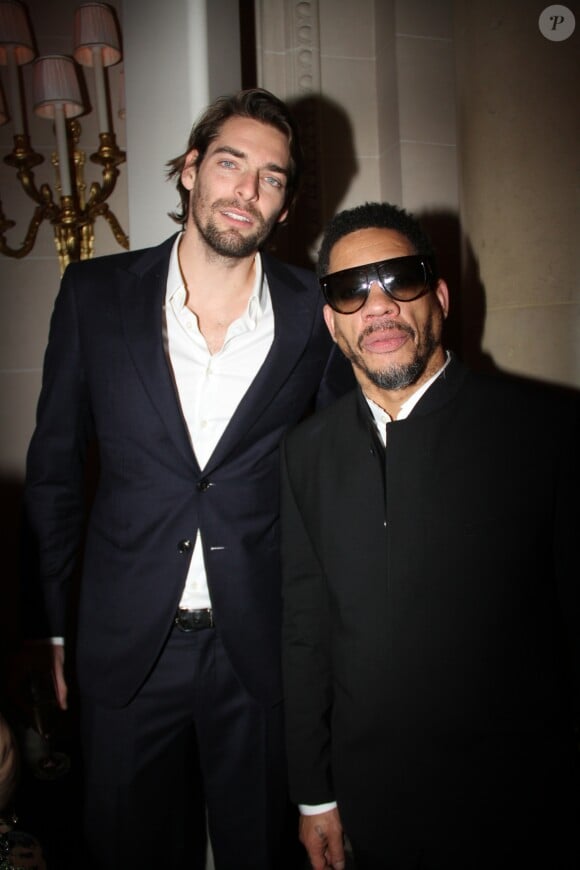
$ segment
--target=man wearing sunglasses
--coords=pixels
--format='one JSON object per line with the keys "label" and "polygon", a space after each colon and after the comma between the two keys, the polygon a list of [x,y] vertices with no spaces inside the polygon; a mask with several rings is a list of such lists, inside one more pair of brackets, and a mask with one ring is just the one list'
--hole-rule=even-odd
{"label": "man wearing sunglasses", "polygon": [[294,430],[285,441],[282,459],[282,512],[284,596],[283,656],[291,793],[301,810],[300,833],[315,870],[345,868],[344,834],[351,843],[357,870],[504,870],[534,866],[562,870],[578,867],[578,755],[576,737],[580,664],[577,523],[579,416],[578,400],[513,379],[475,375],[444,348],[442,336],[450,295],[438,272],[431,243],[414,217],[390,204],[369,203],[336,215],[327,228],[320,251],[319,272],[329,333],[351,363],[359,388]]}

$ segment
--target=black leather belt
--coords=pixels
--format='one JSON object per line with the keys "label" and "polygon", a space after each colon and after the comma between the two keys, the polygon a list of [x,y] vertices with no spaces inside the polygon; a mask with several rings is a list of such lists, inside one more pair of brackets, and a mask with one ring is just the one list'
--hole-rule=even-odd
{"label": "black leather belt", "polygon": [[213,611],[209,609],[190,610],[179,608],[177,611],[174,622],[178,629],[184,632],[191,632],[203,629],[214,628]]}

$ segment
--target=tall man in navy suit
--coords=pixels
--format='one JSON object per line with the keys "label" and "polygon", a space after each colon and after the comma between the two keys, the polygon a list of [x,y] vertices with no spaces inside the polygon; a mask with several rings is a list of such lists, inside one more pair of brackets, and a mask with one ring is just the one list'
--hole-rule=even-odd
{"label": "tall man in navy suit", "polygon": [[[51,659],[61,706],[66,707],[65,663],[68,589],[77,558],[83,546],[76,663],[81,697],[82,736],[86,774],[86,826],[92,864],[98,869],[200,867],[206,809],[217,870],[277,870],[284,865],[279,852],[286,806],[279,656],[281,609],[278,531],[278,443],[286,429],[331,395],[336,378],[316,280],[306,271],[281,264],[260,250],[276,225],[285,220],[297,187],[301,154],[295,126],[284,103],[259,88],[216,101],[193,128],[186,153],[168,164],[180,194],[182,232],[157,247],[70,265],[64,277],[52,320],[36,429],[29,451],[25,505],[43,604],[37,631],[53,641]],[[83,526],[85,459],[92,440],[98,449],[98,480],[85,535]]]}

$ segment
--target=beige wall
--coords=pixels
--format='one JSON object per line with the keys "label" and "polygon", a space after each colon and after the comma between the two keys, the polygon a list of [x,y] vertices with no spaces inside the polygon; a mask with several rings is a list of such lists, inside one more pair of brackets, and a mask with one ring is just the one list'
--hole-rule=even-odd
{"label": "beige wall", "polygon": [[[34,250],[24,259],[0,258],[0,406],[1,410],[0,473],[3,480],[17,480],[21,477],[27,445],[31,435],[40,384],[41,368],[51,312],[59,284],[60,274],[51,225],[46,222],[41,225]],[[75,0],[60,0],[51,4],[36,0],[28,5],[39,55],[55,53],[72,55],[74,10],[78,4]],[[55,147],[52,122],[36,117],[32,111],[32,64],[21,67],[32,148],[44,157],[44,162],[34,170],[37,184],[48,183],[54,191],[55,172],[50,160]],[[0,191],[5,215],[16,222],[16,226],[7,232],[6,238],[11,247],[17,248],[21,245],[35,206],[23,192],[15,177],[15,170],[0,162]],[[86,152],[85,180],[89,182],[100,179],[98,168],[88,160],[88,155],[96,150],[99,141],[95,112],[79,118],[82,128],[81,148]],[[121,64],[108,70],[112,98],[113,122],[119,145],[125,147],[124,121],[118,116]],[[125,167],[121,167],[121,175],[110,204],[127,233],[128,227],[126,176]],[[107,224],[101,219],[96,226],[95,250],[101,254],[120,250]],[[12,124],[8,123],[0,128],[0,149],[4,155],[13,148]],[[91,69],[82,69],[90,103],[94,104],[94,78]],[[4,95],[9,97],[7,67],[1,67],[1,76]],[[120,3],[110,3],[117,9]]]}
{"label": "beige wall", "polygon": [[[350,122],[357,170],[338,207],[349,207],[367,199],[384,198],[412,209],[457,207],[457,183],[452,2],[442,0],[319,0],[321,69],[320,93],[343,108]],[[324,162],[337,176],[344,172],[344,167],[336,157],[336,144],[329,130],[323,150]]]}
{"label": "beige wall", "polygon": [[538,16],[547,4],[522,0],[268,0],[256,0],[262,25],[259,43],[260,83],[285,97],[318,104],[315,112],[311,107],[307,131],[318,138],[318,150],[311,151],[308,219],[299,218],[298,243],[278,246],[299,260],[306,241],[310,261],[314,258],[323,222],[336,210],[370,199],[388,199],[413,211],[426,222],[440,251],[442,266],[451,286],[452,308],[447,341],[475,366],[500,368],[568,385],[580,386],[579,286],[577,261],[578,219],[577,215],[579,116],[577,105],[580,10],[575,2],[578,29],[566,42],[550,42],[539,33]]}
{"label": "beige wall", "polygon": [[385,199],[422,211],[432,209],[457,212],[458,206],[454,71],[453,6],[448,0],[257,0],[258,16],[262,24],[258,39],[259,83],[302,106],[307,101],[317,105],[306,131],[318,136],[318,149],[308,154],[307,174],[316,193],[318,225],[311,214],[312,230],[308,239],[310,259],[314,259],[322,224],[337,210],[368,200]]}
{"label": "beige wall", "polygon": [[564,384],[580,386],[580,316],[578,199],[580,123],[578,103],[580,40],[580,7],[577,2],[565,4],[576,12],[577,30],[564,42],[552,42],[541,35],[537,19],[548,3],[521,0],[456,3],[456,28],[459,135],[461,146],[461,220],[465,241],[464,275],[466,325],[469,331],[482,333],[483,350],[501,368]]}

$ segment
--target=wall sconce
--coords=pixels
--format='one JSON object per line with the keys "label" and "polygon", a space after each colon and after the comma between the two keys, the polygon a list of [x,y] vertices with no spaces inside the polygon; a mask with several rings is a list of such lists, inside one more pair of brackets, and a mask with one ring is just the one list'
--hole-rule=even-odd
{"label": "wall sconce", "polygon": [[[78,75],[79,70],[72,57],[57,55],[36,58],[33,70],[33,108],[36,115],[53,121],[57,148],[51,161],[56,171],[55,188],[59,195],[59,202],[47,183],[37,187],[33,170],[45,159],[32,149],[25,122],[19,67],[34,60],[36,54],[26,9],[18,0],[0,0],[0,65],[8,66],[10,95],[9,106],[13,127],[14,147],[3,159],[6,164],[16,169],[18,179],[24,191],[36,204],[24,241],[19,248],[10,247],[5,238],[5,232],[15,226],[15,222],[6,218],[0,200],[0,253],[17,259],[27,256],[34,247],[39,227],[44,220],[51,222],[62,273],[70,261],[89,259],[93,256],[95,220],[101,216],[107,221],[117,242],[124,248],[129,248],[129,240],[107,202],[114,190],[119,173],[118,166],[125,161],[125,153],[118,148],[111,125],[104,68],[119,62],[122,56],[116,19],[111,7],[104,3],[84,3],[75,10],[74,31],[74,59],[80,65],[93,68],[95,79],[95,95],[99,132],[98,150],[89,159],[101,167],[102,181],[92,183],[87,197],[84,176],[85,153],[78,148],[82,128],[77,118],[85,112]],[[0,103],[0,124],[3,107]]]}

